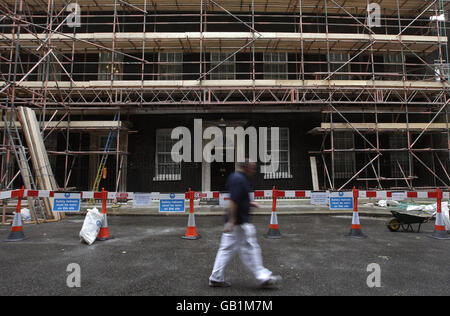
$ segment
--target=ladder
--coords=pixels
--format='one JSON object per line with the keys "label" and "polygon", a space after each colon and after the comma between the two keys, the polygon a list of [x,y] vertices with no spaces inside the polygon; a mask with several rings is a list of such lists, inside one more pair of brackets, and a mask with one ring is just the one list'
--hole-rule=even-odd
{"label": "ladder", "polygon": [[[20,136],[19,131],[14,121],[15,107],[12,107],[10,113],[10,117],[9,121],[4,115],[4,122],[5,130],[16,159],[17,164],[19,168],[24,185],[26,189],[38,190],[31,171],[25,149]],[[44,207],[41,199],[28,198],[31,210],[37,223],[39,223],[38,217],[37,215],[35,202],[37,201],[40,212],[42,216],[46,222],[47,218]]]}
{"label": "ladder", "polygon": [[[113,129],[112,128],[109,132],[101,160],[97,171],[96,178],[95,178],[92,191],[94,192],[98,192],[103,171],[106,165],[107,160],[109,155],[108,154],[115,136]],[[118,121],[118,112],[117,112],[114,117],[114,122]]]}

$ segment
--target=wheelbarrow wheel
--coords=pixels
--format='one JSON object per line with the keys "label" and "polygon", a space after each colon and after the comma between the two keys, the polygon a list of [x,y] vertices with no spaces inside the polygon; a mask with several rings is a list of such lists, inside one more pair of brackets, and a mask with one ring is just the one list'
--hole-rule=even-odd
{"label": "wheelbarrow wheel", "polygon": [[396,219],[392,219],[388,224],[387,226],[390,231],[392,232],[396,232],[400,229],[401,225],[399,221]]}

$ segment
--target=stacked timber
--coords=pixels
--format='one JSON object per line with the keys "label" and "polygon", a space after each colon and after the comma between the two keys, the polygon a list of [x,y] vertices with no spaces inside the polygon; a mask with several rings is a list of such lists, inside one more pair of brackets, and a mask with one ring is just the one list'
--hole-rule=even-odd
{"label": "stacked timber", "polygon": [[[32,109],[25,107],[18,107],[17,112],[19,120],[22,126],[22,130],[28,147],[33,167],[36,177],[36,183],[39,190],[45,190],[56,191],[58,188],[49,160],[48,155],[43,140],[35,113]],[[47,218],[61,219],[64,215],[60,213],[56,213],[52,212],[53,198],[43,198],[44,205],[47,216]]]}

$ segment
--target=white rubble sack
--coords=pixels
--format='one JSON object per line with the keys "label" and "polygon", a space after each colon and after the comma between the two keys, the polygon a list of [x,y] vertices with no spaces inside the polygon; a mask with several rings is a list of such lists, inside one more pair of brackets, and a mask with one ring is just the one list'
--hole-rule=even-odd
{"label": "white rubble sack", "polygon": [[22,208],[20,212],[22,217],[22,220],[25,221],[30,221],[31,219],[31,214],[29,209],[27,208]]}
{"label": "white rubble sack", "polygon": [[82,228],[79,235],[82,241],[86,242],[88,245],[92,245],[96,239],[101,228],[102,224],[103,215],[99,212],[97,208],[94,207],[93,209],[88,209]]}
{"label": "white rubble sack", "polygon": [[[20,212],[20,214],[23,222],[24,221],[30,221],[31,219],[31,215],[30,210],[26,208],[22,208]],[[15,211],[11,214],[15,215],[16,213]]]}
{"label": "white rubble sack", "polygon": [[388,207],[386,206],[394,207],[399,205],[399,202],[392,200],[379,200],[377,203],[378,206],[381,207]]}
{"label": "white rubble sack", "polygon": [[[425,205],[411,205],[407,207],[407,211],[422,211],[431,215],[434,215],[437,211],[437,203],[433,203],[435,204]],[[446,230],[450,230],[449,208],[449,202],[442,202],[441,205],[441,210],[443,217],[444,223],[446,227]]]}
{"label": "white rubble sack", "polygon": [[450,226],[449,209],[449,202],[442,202],[442,208],[441,206],[444,221],[446,228],[447,231],[450,231]]}
{"label": "white rubble sack", "polygon": [[435,204],[423,205],[408,205],[407,210],[408,211],[422,211],[428,213],[433,213],[437,211],[437,203],[433,203]]}

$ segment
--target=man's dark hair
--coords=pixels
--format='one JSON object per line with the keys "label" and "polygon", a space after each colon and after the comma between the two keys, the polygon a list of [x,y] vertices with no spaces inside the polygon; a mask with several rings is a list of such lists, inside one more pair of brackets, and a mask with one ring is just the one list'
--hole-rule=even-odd
{"label": "man's dark hair", "polygon": [[255,162],[251,161],[247,158],[242,162],[238,162],[238,168],[243,169],[247,168],[247,166],[248,168],[250,164],[254,163]]}

